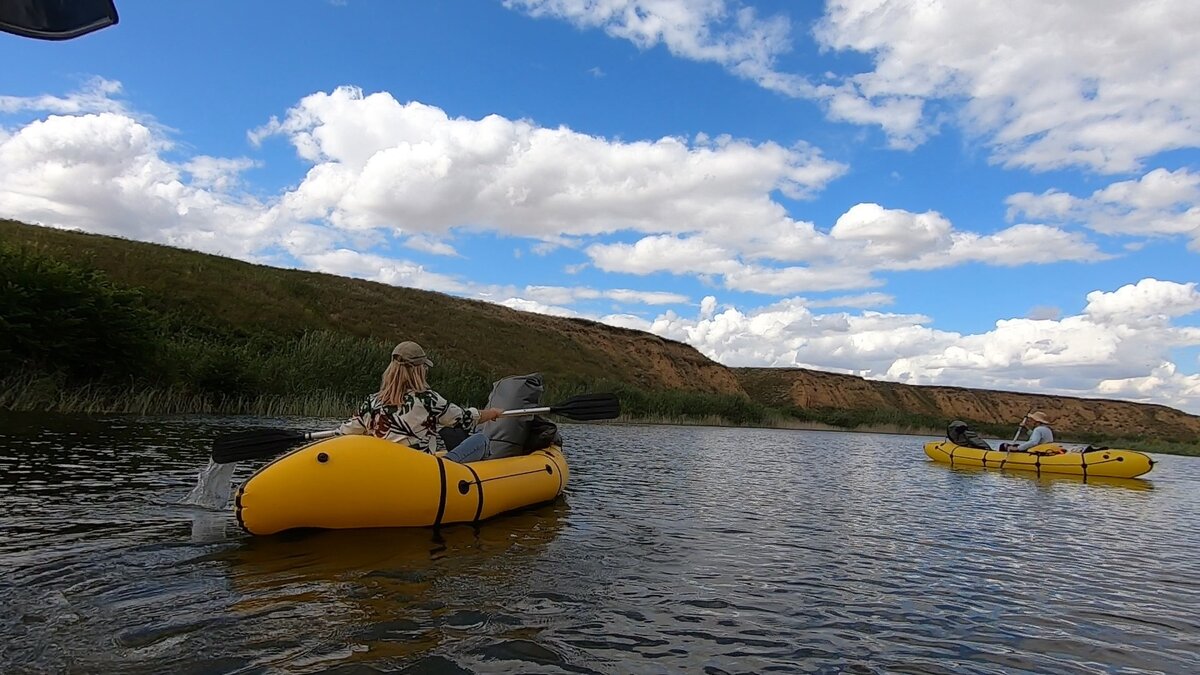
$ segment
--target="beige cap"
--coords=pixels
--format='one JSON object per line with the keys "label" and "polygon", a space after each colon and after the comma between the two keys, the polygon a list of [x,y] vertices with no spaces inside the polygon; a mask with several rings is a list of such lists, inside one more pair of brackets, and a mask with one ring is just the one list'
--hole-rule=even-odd
{"label": "beige cap", "polygon": [[1030,419],[1042,424],[1049,424],[1050,422],[1046,415],[1040,411],[1036,411],[1029,414],[1028,416]]}
{"label": "beige cap", "polygon": [[397,345],[393,350],[392,355],[392,359],[408,365],[414,365],[421,364],[432,367],[433,363],[427,356],[424,349],[418,344],[412,341],[405,341]]}

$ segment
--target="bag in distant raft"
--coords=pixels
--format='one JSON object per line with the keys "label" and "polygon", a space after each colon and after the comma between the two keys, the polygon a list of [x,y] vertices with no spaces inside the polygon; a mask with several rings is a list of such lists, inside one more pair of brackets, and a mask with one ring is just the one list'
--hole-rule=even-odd
{"label": "bag in distant raft", "polygon": [[958,420],[954,420],[948,425],[947,432],[947,439],[958,446],[988,450],[992,449],[988,443],[983,439],[965,423]]}
{"label": "bag in distant raft", "polygon": [[[479,426],[480,430],[486,433],[491,440],[489,459],[523,455],[537,449],[544,448],[561,441],[554,423],[541,416],[504,417]],[[486,407],[507,410],[543,407],[540,401],[544,388],[541,373],[506,377],[495,382]]]}

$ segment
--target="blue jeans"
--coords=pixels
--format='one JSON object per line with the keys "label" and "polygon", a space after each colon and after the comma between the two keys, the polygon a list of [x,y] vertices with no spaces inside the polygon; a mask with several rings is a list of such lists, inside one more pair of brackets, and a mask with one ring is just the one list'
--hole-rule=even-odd
{"label": "blue jeans", "polygon": [[465,463],[487,459],[489,452],[490,438],[484,432],[477,432],[469,436],[445,455],[445,459],[460,463]]}

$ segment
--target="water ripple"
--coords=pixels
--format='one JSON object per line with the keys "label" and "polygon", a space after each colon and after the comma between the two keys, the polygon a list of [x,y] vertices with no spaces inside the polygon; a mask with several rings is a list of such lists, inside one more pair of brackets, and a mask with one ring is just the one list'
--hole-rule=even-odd
{"label": "water ripple", "polygon": [[[1149,480],[1097,482],[945,467],[924,460],[920,438],[863,434],[630,426],[565,426],[572,477],[565,500],[472,527],[294,533],[255,539],[242,534],[228,513],[184,505],[214,435],[247,425],[276,424],[316,430],[331,421],[202,417],[65,419],[12,415],[0,418],[0,603],[0,672],[419,673],[909,672],[932,673],[1189,673],[1198,671],[1200,577],[1195,564],[1200,495],[1200,460],[1165,456]],[[238,467],[234,480],[245,479],[252,467]]]}

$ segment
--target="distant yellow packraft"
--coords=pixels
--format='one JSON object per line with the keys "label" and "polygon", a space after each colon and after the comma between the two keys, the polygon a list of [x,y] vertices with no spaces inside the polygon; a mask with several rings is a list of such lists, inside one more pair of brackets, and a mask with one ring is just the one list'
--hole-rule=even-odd
{"label": "distant yellow packraft", "polygon": [[933,460],[954,465],[974,466],[1087,476],[1097,476],[1131,478],[1147,473],[1153,468],[1154,461],[1143,453],[1129,450],[1104,448],[1085,452],[1067,452],[1058,444],[1045,444],[1033,447],[1030,452],[990,450],[960,446],[948,440],[926,442],[924,446],[925,453]]}

